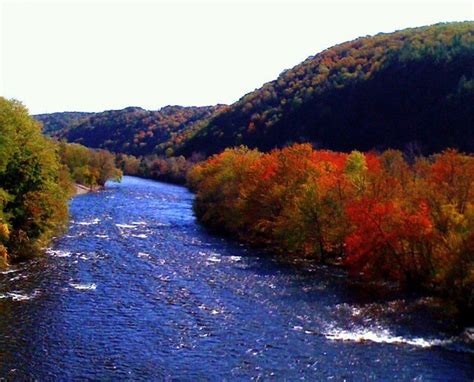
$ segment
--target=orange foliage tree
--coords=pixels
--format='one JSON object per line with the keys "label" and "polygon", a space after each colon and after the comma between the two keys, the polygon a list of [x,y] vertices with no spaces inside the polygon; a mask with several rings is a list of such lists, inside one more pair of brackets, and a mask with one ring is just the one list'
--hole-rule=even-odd
{"label": "orange foliage tree", "polygon": [[322,261],[343,262],[351,275],[368,280],[394,281],[405,287],[437,290],[454,297],[461,304],[473,307],[474,271],[474,157],[450,149],[430,158],[418,158],[409,164],[400,151],[388,150],[381,154],[354,151],[349,154],[326,151],[316,151],[308,144],[297,144],[263,154],[245,147],[229,149],[197,165],[189,172],[188,183],[196,191],[195,208],[197,217],[205,224],[236,236],[252,244],[269,246],[280,253],[290,256],[310,256]]}

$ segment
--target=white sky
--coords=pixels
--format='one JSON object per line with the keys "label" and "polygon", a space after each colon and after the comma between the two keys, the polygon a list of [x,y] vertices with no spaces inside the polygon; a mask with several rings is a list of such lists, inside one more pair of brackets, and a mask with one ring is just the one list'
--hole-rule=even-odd
{"label": "white sky", "polygon": [[134,106],[156,109],[169,104],[202,105],[233,102],[245,94],[276,78],[280,72],[297,64],[307,57],[335,44],[365,35],[446,21],[474,20],[474,0],[420,1],[305,1],[192,1],[91,1],[1,0],[0,95],[19,99],[34,113],[62,111],[97,111]]}

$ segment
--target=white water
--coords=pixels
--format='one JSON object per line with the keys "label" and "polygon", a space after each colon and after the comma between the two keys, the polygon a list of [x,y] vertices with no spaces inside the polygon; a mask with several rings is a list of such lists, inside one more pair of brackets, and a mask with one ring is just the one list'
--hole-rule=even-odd
{"label": "white water", "polygon": [[94,283],[69,283],[69,285],[75,289],[80,290],[86,291],[95,290],[97,287],[98,286]]}

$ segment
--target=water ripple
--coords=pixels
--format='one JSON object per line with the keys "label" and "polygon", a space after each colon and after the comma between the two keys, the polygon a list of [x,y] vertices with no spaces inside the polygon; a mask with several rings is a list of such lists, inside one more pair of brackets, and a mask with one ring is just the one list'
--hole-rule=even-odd
{"label": "water ripple", "polygon": [[407,297],[368,301],[346,282],[344,272],[306,262],[291,262],[283,266],[266,254],[209,234],[195,221],[192,210],[193,195],[184,188],[125,176],[122,184],[110,183],[106,191],[81,196],[71,202],[72,219],[68,233],[46,250],[44,257],[0,273],[0,378],[11,380],[320,380],[474,380],[472,345],[457,332],[450,331],[451,324],[433,306],[431,300]]}

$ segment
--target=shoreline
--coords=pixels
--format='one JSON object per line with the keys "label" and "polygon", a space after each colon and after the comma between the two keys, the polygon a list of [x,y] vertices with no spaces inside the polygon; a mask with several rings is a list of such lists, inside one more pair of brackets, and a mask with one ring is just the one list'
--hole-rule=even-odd
{"label": "shoreline", "polygon": [[95,192],[99,191],[103,189],[104,188],[100,186],[96,186],[88,187],[86,186],[81,184],[75,183],[75,195],[81,195],[93,192]]}

